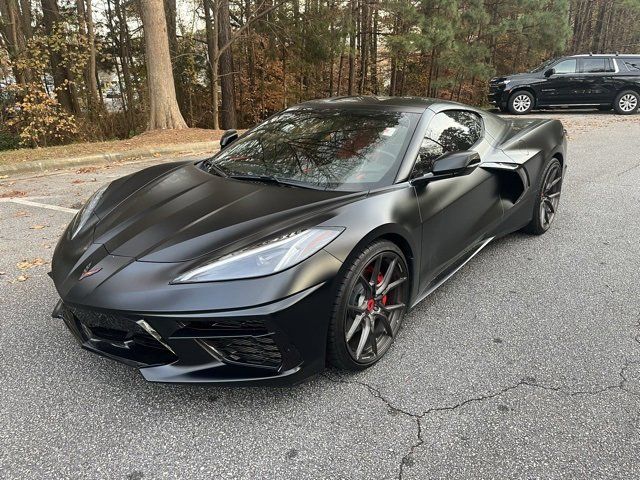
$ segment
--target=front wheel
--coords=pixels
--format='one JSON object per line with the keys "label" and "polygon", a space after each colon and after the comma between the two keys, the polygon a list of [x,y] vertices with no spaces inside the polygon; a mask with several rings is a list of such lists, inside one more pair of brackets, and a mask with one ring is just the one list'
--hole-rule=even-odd
{"label": "front wheel", "polygon": [[529,113],[533,109],[534,105],[534,97],[530,92],[526,91],[518,91],[511,95],[508,102],[508,108],[511,113],[517,115],[523,115]]}
{"label": "front wheel", "polygon": [[387,352],[399,330],[407,308],[409,293],[409,274],[405,257],[397,245],[388,241],[377,241],[366,248],[351,262],[339,284],[328,336],[328,358],[330,363],[336,367],[347,370],[362,370],[374,364]]}
{"label": "front wheel", "polygon": [[536,235],[540,235],[546,232],[550,227],[556,215],[559,203],[562,185],[562,165],[558,159],[553,158],[547,165],[542,174],[536,195],[531,222],[523,229],[527,232]]}
{"label": "front wheel", "polygon": [[614,102],[614,108],[617,113],[623,115],[628,115],[635,114],[638,110],[640,103],[640,95],[636,92],[631,90],[627,90],[622,92],[618,94]]}

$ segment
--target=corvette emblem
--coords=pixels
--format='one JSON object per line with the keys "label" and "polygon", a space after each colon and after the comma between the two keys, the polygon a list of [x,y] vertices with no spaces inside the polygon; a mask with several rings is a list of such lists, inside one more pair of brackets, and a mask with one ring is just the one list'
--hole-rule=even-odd
{"label": "corvette emblem", "polygon": [[79,278],[79,280],[83,280],[85,278],[93,275],[97,273],[102,270],[102,267],[95,267],[91,268],[91,266],[87,265],[83,271]]}

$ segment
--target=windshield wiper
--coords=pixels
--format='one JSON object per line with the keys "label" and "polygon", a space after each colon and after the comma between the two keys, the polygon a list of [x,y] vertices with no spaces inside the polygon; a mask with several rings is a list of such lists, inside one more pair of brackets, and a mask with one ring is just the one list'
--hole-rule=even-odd
{"label": "windshield wiper", "polygon": [[239,180],[255,181],[282,186],[302,188],[309,189],[320,190],[324,190],[324,189],[310,185],[284,179],[278,178],[272,175],[265,175],[243,174],[231,174],[226,177]]}
{"label": "windshield wiper", "polygon": [[206,159],[201,163],[202,169],[210,173],[216,174],[216,175],[224,177],[228,177],[229,175],[223,170],[213,162],[211,158],[207,159]]}

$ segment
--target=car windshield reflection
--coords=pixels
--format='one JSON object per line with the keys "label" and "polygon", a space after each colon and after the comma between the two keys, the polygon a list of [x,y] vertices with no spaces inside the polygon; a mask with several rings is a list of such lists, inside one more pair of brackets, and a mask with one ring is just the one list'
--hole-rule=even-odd
{"label": "car windshield reflection", "polygon": [[211,173],[222,172],[230,177],[249,181],[255,175],[256,182],[269,177],[275,183],[305,186],[326,189],[354,191],[365,190],[392,183],[395,178],[402,157],[419,118],[419,114],[390,111],[353,111],[346,109],[316,109],[303,108],[288,110],[274,116],[258,126],[214,157],[207,167]]}

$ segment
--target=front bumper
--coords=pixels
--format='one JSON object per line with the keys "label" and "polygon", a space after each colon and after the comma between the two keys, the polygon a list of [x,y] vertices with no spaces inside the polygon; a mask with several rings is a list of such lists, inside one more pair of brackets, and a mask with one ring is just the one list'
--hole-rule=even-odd
{"label": "front bumper", "polygon": [[145,379],[156,382],[280,384],[293,384],[324,369],[326,337],[332,302],[328,283],[322,283],[284,299],[265,305],[246,309],[191,313],[141,313],[96,309],[60,301],[53,312],[53,317],[62,318],[83,348],[140,369]]}
{"label": "front bumper", "polygon": [[506,89],[504,84],[496,84],[492,83],[489,87],[489,93],[487,97],[489,103],[498,107],[502,108],[506,108],[507,104],[509,91]]}

